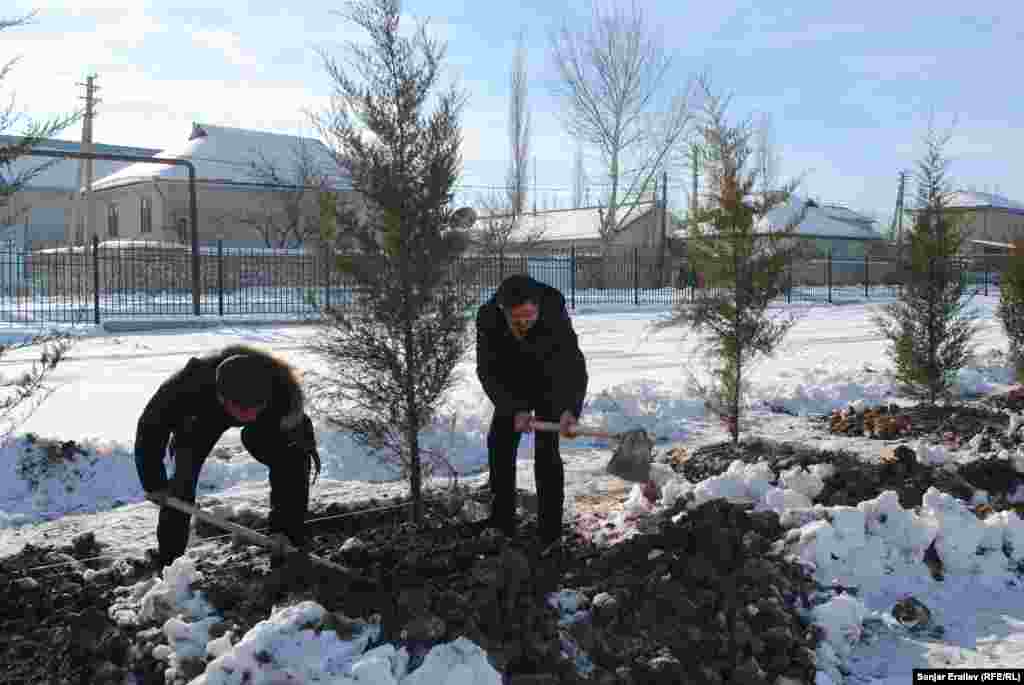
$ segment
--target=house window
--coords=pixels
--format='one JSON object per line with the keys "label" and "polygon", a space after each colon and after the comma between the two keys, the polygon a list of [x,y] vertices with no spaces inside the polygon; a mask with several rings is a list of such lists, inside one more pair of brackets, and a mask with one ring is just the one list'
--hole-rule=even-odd
{"label": "house window", "polygon": [[118,237],[118,231],[119,227],[118,224],[119,216],[117,204],[110,204],[108,207],[108,236],[112,238]]}
{"label": "house window", "polygon": [[143,197],[140,204],[140,233],[148,233],[152,232],[152,209],[151,198]]}
{"label": "house window", "polygon": [[180,242],[184,244],[188,243],[188,220],[184,218],[180,218],[178,221],[178,237]]}

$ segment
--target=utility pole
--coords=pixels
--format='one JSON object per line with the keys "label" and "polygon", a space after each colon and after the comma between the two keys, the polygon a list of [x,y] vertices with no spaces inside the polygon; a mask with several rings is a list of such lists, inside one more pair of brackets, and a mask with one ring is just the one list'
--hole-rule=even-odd
{"label": "utility pole", "polygon": [[902,241],[902,224],[904,201],[905,184],[907,176],[906,170],[899,172],[899,181],[895,213],[890,231],[897,242]]}
{"label": "utility pole", "polygon": [[534,175],[533,214],[536,215],[537,213],[537,167],[536,158],[534,155],[533,161],[534,171]]}
{"label": "utility pole", "polygon": [[[85,203],[84,218],[80,221],[84,227],[83,239],[87,242],[92,235],[97,233],[94,225],[95,221],[95,206],[92,188],[94,177],[94,161],[90,158],[79,161],[79,174],[80,188],[84,188]],[[94,154],[93,139],[93,121],[96,113],[94,108],[100,101],[94,96],[99,89],[95,83],[97,75],[93,74],[86,77],[86,82],[76,84],[85,87],[87,93],[81,99],[85,100],[86,105],[83,120],[81,151],[88,154]],[[76,232],[79,223],[76,219],[75,226]],[[77,203],[79,207],[81,213],[81,203]]]}

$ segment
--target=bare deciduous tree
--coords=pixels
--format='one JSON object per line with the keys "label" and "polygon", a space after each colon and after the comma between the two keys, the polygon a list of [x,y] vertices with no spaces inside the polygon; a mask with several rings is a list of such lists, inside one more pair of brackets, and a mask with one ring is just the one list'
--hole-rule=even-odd
{"label": "bare deciduous tree", "polygon": [[766,193],[778,190],[780,158],[775,142],[775,133],[771,115],[767,113],[761,113],[754,128],[754,152],[755,164],[758,170],[761,192]]}
{"label": "bare deciduous tree", "polygon": [[668,90],[672,60],[667,55],[636,1],[630,8],[600,9],[595,5],[590,23],[582,28],[565,25],[551,37],[551,53],[559,77],[552,91],[565,102],[563,124],[573,139],[597,149],[610,184],[602,203],[607,209],[601,213],[600,233],[606,246],[618,235],[633,217],[638,199],[652,192],[658,175],[677,152],[692,119],[689,103],[691,83],[678,90]]}
{"label": "bare deciduous tree", "polygon": [[256,160],[250,162],[250,176],[257,182],[267,186],[266,191],[261,193],[258,208],[240,212],[235,218],[240,222],[253,228],[269,248],[300,247],[306,243],[318,239],[321,233],[319,197],[322,193],[330,191],[327,173],[321,160],[306,141],[296,141],[291,159],[285,163],[271,160],[261,153]]}
{"label": "bare deciduous tree", "polygon": [[525,38],[522,32],[519,37],[511,71],[510,86],[509,129],[510,157],[508,176],[506,181],[509,206],[513,215],[517,216],[523,213],[526,205],[528,182],[528,167],[530,147],[531,120],[527,102],[528,90]]}
{"label": "bare deciduous tree", "polygon": [[578,145],[575,153],[573,171],[573,208],[579,208],[583,207],[586,200],[586,193],[587,181],[585,167],[584,151],[582,145]]}
{"label": "bare deciduous tree", "polygon": [[478,197],[477,204],[481,207],[482,212],[474,231],[474,238],[478,251],[482,254],[502,259],[514,249],[526,252],[537,248],[545,234],[545,224],[543,219],[523,224],[530,216],[523,214],[518,215],[513,214],[507,203],[507,195],[497,192]]}

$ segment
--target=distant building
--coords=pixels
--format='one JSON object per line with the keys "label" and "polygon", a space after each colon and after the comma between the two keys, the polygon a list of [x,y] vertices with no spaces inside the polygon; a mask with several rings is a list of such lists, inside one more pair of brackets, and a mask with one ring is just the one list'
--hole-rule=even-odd
{"label": "distant building", "polygon": [[[319,190],[349,192],[350,182],[340,175],[337,164],[327,147],[315,139],[196,123],[187,141],[154,157],[189,160],[195,165],[200,244],[210,245],[221,239],[234,247],[295,247],[302,241],[299,236],[287,235],[283,227],[295,224],[315,233],[319,215]],[[101,239],[153,240],[190,244],[188,173],[184,166],[144,162],[132,164],[95,181],[92,185],[97,202],[94,223]],[[80,226],[73,240],[80,243]]]}
{"label": "distant building", "polygon": [[886,239],[875,228],[875,220],[843,206],[834,204],[821,204],[793,195],[787,203],[770,210],[765,218],[765,226],[771,229],[781,229],[796,219],[802,210],[806,210],[804,217],[794,229],[794,234],[813,248],[813,253],[822,256],[830,255],[835,259],[861,259],[875,246],[881,247]]}
{"label": "distant building", "polygon": [[1024,204],[1000,195],[968,190],[960,190],[951,194],[947,202],[947,211],[956,216],[964,233],[967,244],[965,251],[970,254],[1005,254],[1006,250],[1005,245],[1024,240]]}
{"label": "distant building", "polygon": [[[12,244],[24,250],[66,241],[80,189],[80,161],[75,159],[54,160],[42,157],[22,156],[12,162],[6,172],[16,177],[33,169],[46,166],[41,172],[33,176],[24,188],[13,195],[6,206],[0,207],[0,245]],[[95,153],[152,156],[158,153],[157,149],[98,144],[94,144]],[[72,152],[79,152],[81,147],[79,142],[48,139],[35,146],[39,149]],[[94,173],[98,176],[112,174],[129,165],[124,162],[94,161]],[[0,147],[18,142],[20,138],[12,136],[0,136]]]}
{"label": "distant building", "polygon": [[[578,251],[595,252],[603,246],[600,231],[602,208],[589,207],[576,209],[556,210],[521,214],[510,228],[509,250],[513,252],[522,251],[523,245],[528,243],[535,252],[558,250],[568,250],[574,246]],[[619,208],[619,218],[631,210],[624,227],[609,244],[616,252],[638,247],[646,252],[657,252],[665,243],[667,238],[682,228],[683,224],[669,213],[667,217],[659,204],[649,202]],[[499,214],[481,214],[473,232],[478,233],[486,230],[491,223],[506,223],[512,221],[510,216]]]}
{"label": "distant building", "polygon": [[[200,244],[211,245],[220,239],[236,247],[295,247],[300,240],[285,233],[282,227],[296,223],[314,234],[319,221],[318,192],[323,189],[347,193],[350,188],[329,150],[316,139],[194,123],[190,136],[180,145],[167,150],[96,144],[94,152],[189,160],[195,165]],[[184,166],[145,162],[130,163],[94,161],[92,232],[102,241],[137,240],[190,244],[188,173]],[[7,207],[0,208],[0,236],[22,248],[34,249],[59,243],[80,245],[92,238],[85,235],[86,211],[79,159],[53,161],[47,158],[24,156],[13,162],[13,175],[49,162],[53,163],[13,196]],[[46,140],[38,148],[76,152],[82,147],[78,142]],[[18,139],[0,136],[0,144]]]}

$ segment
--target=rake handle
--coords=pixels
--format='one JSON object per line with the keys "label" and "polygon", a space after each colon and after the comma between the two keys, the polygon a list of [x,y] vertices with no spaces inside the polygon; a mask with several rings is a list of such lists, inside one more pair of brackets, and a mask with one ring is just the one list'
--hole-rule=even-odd
{"label": "rake handle", "polygon": [[[619,439],[621,435],[592,429],[577,427],[574,432],[578,436],[582,436],[595,437],[609,439]],[[533,421],[532,426],[535,431],[556,432],[560,432],[560,426],[558,423],[539,421]]]}

